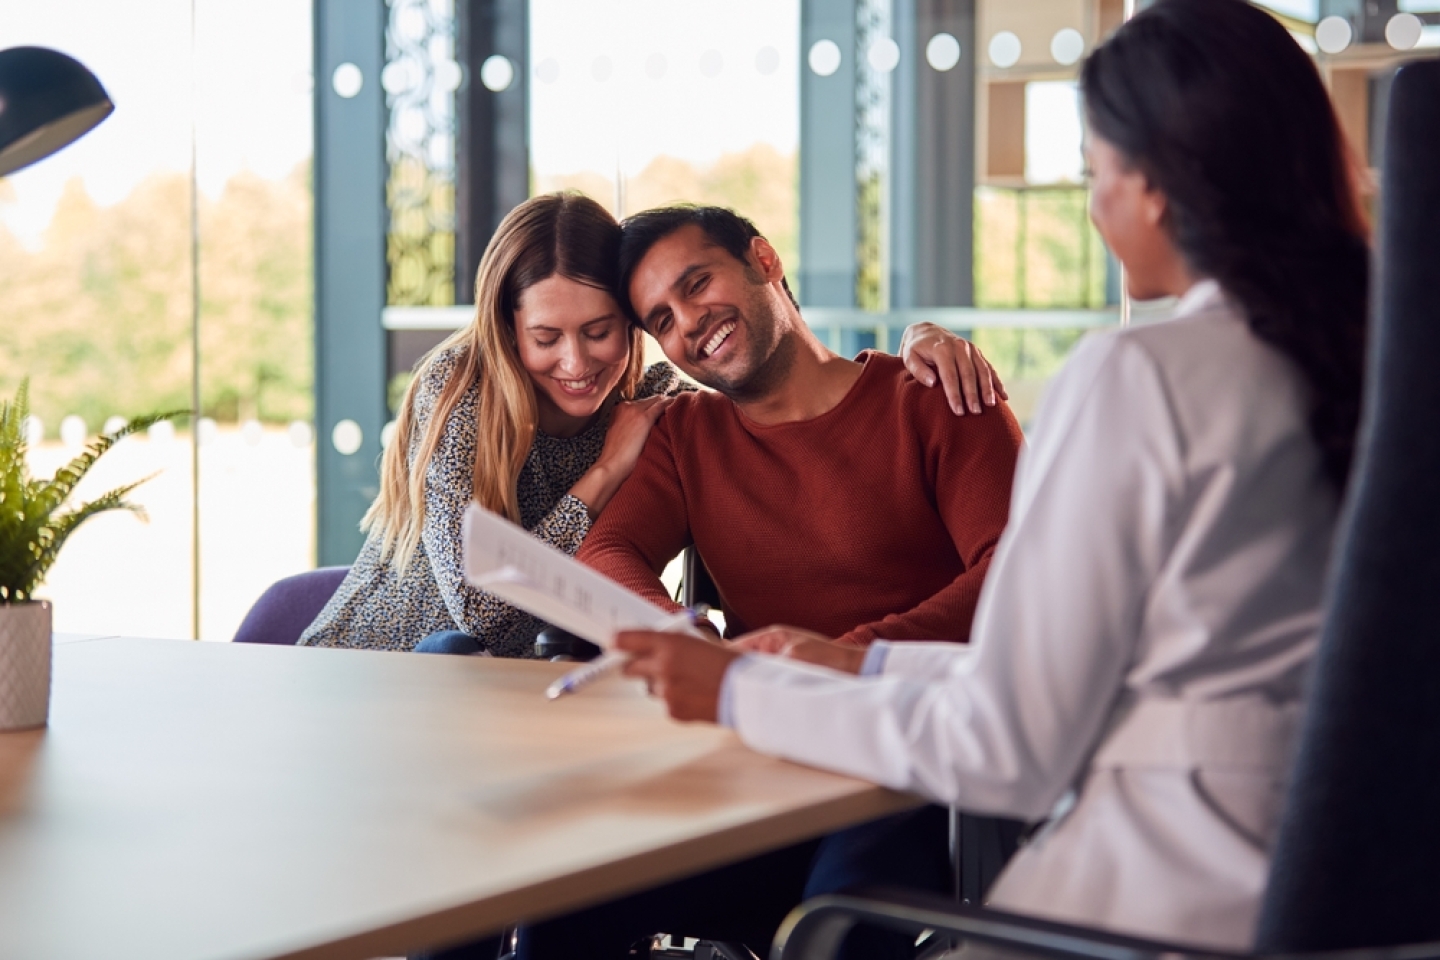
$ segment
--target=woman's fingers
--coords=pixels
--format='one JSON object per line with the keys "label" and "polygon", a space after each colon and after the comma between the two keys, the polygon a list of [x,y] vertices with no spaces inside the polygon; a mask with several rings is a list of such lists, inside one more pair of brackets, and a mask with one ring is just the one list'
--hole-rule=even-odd
{"label": "woman's fingers", "polygon": [[902,352],[902,359],[909,373],[919,382],[928,387],[934,387],[936,374],[932,366],[914,350],[910,349]]}
{"label": "woman's fingers", "polygon": [[[621,401],[616,408],[617,417],[622,418],[628,415],[632,415],[649,426],[653,425],[673,401],[674,397],[663,395],[657,395],[643,399],[630,401]],[[616,424],[612,420],[612,427]]]}
{"label": "woman's fingers", "polygon": [[731,648],[753,652],[771,654],[780,654],[795,640],[789,631],[782,627],[768,627],[745,635],[731,642]]}
{"label": "woman's fingers", "polygon": [[617,406],[622,408],[627,407],[646,412],[664,408],[672,398],[665,395],[656,395],[646,398],[620,402]]}
{"label": "woman's fingers", "polygon": [[631,660],[626,664],[624,670],[628,673],[639,664],[644,663],[662,642],[666,634],[649,631],[621,631],[615,635],[615,649],[631,655]]}
{"label": "woman's fingers", "polygon": [[719,695],[725,672],[739,654],[718,643],[680,634],[633,631],[617,634],[616,648],[630,654],[632,658],[623,668],[626,675],[643,679],[652,693],[665,699],[671,715],[676,719],[714,721],[717,715]]}
{"label": "woman's fingers", "polygon": [[[963,416],[966,412],[966,386],[961,373],[961,363],[957,362],[956,351],[951,343],[947,341],[936,345],[933,349],[932,354],[948,404],[955,414]],[[962,365],[969,369],[971,377],[969,389],[974,390],[973,369],[967,358]]]}
{"label": "woman's fingers", "polygon": [[831,645],[833,641],[823,635],[798,628],[781,625],[774,625],[745,635],[730,643],[729,648],[751,652],[789,656],[799,659],[809,659],[802,653],[811,644]]}
{"label": "woman's fingers", "polygon": [[983,402],[988,406],[995,406],[999,401],[1009,399],[997,370],[983,355],[978,348],[971,344],[977,375],[982,385]]}
{"label": "woman's fingers", "polygon": [[920,323],[908,327],[902,339],[900,353],[907,369],[916,380],[928,387],[941,386],[948,404],[955,414],[978,413],[1009,398],[997,371],[974,344],[939,326],[929,323]]}
{"label": "woman's fingers", "polygon": [[957,340],[952,345],[957,371],[961,381],[964,403],[970,413],[982,413],[984,369],[988,366],[973,345],[963,340]]}
{"label": "woman's fingers", "polygon": [[800,640],[790,645],[784,653],[788,657],[845,672],[859,674],[863,665],[866,651],[862,648],[840,644],[825,638],[815,637]]}

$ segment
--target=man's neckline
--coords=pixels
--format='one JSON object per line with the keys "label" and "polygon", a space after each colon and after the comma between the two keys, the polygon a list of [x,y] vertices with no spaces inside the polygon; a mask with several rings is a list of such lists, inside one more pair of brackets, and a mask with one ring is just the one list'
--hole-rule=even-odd
{"label": "man's neckline", "polygon": [[813,417],[769,423],[762,423],[753,419],[747,415],[738,403],[730,400],[730,406],[746,429],[754,431],[766,431],[782,429],[793,426],[815,424],[836,414],[848,405],[857,394],[861,385],[871,373],[875,366],[870,362],[878,353],[866,350],[854,360],[861,368],[858,374],[839,400],[829,408]]}

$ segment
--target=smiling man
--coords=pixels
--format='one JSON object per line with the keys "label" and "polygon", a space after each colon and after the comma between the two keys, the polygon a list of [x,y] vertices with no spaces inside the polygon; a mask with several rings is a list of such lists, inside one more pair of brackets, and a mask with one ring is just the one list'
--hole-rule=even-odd
{"label": "smiling man", "polygon": [[1022,434],[1005,405],[979,416],[954,417],[942,393],[914,381],[897,358],[872,352],[853,362],[828,350],[808,328],[788,287],[780,257],[749,221],[724,208],[680,206],[646,211],[622,223],[621,284],[637,317],[677,367],[714,391],[679,397],[658,422],[630,479],[612,501],[578,554],[582,560],[657,603],[674,608],[658,574],[684,548],[694,543],[720,590],[730,636],[782,622],[861,646],[876,638],[965,640],[992,550],[1006,521],[1010,486]]}
{"label": "smiling man", "polygon": [[[956,417],[943,392],[915,382],[899,359],[872,352],[853,362],[826,349],[804,322],[775,250],[744,217],[720,208],[682,206],[646,211],[622,223],[621,286],[633,311],[674,365],[713,390],[677,397],[653,429],[635,469],[599,518],[577,557],[660,605],[676,610],[658,574],[693,542],[717,583],[730,636],[777,624],[803,628],[861,648],[877,638],[965,640],[994,546],[1005,524],[1021,430],[1005,405],[979,415]],[[875,882],[941,891],[949,884],[944,809],[928,806],[542,924],[521,935],[527,957],[621,954],[630,940],[660,930],[713,939],[736,939],[763,950],[786,911],[803,897]],[[911,945],[905,939],[869,930],[847,945],[844,957],[905,957]]]}

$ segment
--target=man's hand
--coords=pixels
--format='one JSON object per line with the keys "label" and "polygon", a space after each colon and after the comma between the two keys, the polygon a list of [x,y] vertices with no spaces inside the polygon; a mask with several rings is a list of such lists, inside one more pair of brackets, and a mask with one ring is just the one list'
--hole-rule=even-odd
{"label": "man's hand", "polygon": [[730,647],[750,652],[775,654],[858,675],[864,663],[866,652],[864,648],[837,643],[822,635],[792,627],[777,625],[752,632],[736,639]]}
{"label": "man's hand", "polygon": [[996,371],[974,345],[943,328],[931,323],[917,323],[906,328],[901,340],[900,355],[908,370],[917,380],[928,387],[935,387],[937,374],[952,411],[963,416],[968,406],[970,413],[980,414],[984,406],[995,406],[999,399],[1009,399]]}
{"label": "man's hand", "polygon": [[617,634],[615,647],[633,657],[622,669],[625,675],[644,679],[651,693],[665,699],[671,716],[678,720],[716,722],[720,690],[726,670],[742,654],[718,643],[683,634],[633,631]]}

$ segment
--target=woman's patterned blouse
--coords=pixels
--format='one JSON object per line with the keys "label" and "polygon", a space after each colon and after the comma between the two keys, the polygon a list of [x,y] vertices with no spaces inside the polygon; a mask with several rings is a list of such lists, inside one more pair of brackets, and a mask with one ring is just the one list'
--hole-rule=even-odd
{"label": "woman's patterned blouse", "polygon": [[[407,651],[435,630],[460,630],[477,638],[488,653],[508,657],[533,657],[535,637],[545,623],[466,583],[463,574],[461,530],[463,512],[470,501],[476,451],[478,383],[469,388],[454,408],[427,469],[425,481],[426,512],[420,542],[403,577],[391,561],[381,559],[379,535],[373,530],[342,584],[298,642],[303,645]],[[608,425],[609,413],[574,438],[553,438],[539,431],[516,483],[522,525],[535,537],[573,556],[591,528],[587,506],[568,492],[599,458]],[[461,346],[436,355],[418,375],[423,380],[415,395],[415,421],[411,447],[412,461],[442,389],[455,369]],[[693,389],[667,363],[647,368],[636,399]]]}

